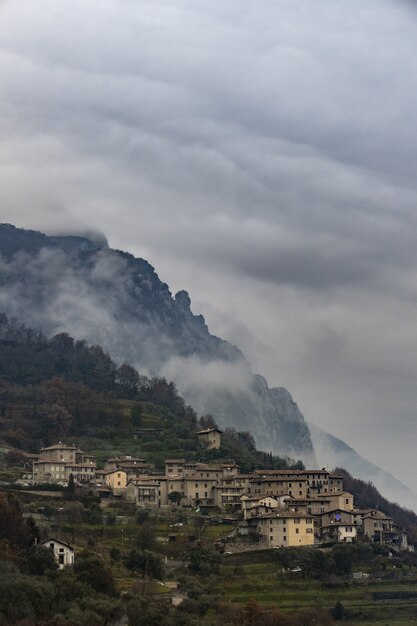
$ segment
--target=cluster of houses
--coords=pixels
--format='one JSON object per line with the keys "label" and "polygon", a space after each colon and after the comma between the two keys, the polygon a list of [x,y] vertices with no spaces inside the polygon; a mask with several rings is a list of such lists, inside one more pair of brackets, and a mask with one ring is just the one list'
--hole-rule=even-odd
{"label": "cluster of houses", "polygon": [[[188,507],[206,513],[222,511],[229,514],[241,512],[237,532],[261,543],[267,547],[308,546],[330,542],[372,541],[408,550],[406,533],[395,525],[393,519],[377,509],[359,509],[355,507],[353,495],[343,490],[343,477],[324,469],[300,470],[269,470],[259,469],[247,474],[241,473],[235,461],[215,464],[210,464],[182,459],[166,459],[163,473],[157,470],[144,459],[130,456],[122,456],[108,459],[102,469],[97,470],[95,457],[85,454],[75,446],[61,443],[42,449],[33,461],[33,473],[26,477],[34,483],[51,483],[66,484],[71,474],[78,485],[88,484],[102,498],[122,498],[135,503],[137,507],[162,508],[174,505]],[[220,433],[217,429],[207,429],[199,433],[206,447],[218,446]]]}

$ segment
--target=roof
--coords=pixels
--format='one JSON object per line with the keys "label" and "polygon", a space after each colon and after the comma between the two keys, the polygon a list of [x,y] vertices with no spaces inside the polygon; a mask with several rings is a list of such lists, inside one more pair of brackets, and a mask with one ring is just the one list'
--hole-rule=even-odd
{"label": "roof", "polygon": [[179,463],[183,464],[185,463],[185,459],[166,459],[165,462],[165,464],[170,463],[174,463],[178,464]]}
{"label": "roof", "polygon": [[349,496],[353,497],[353,493],[352,495],[351,493],[346,491],[342,491],[342,492],[331,493],[321,494],[320,495],[321,498],[325,499],[344,496]]}
{"label": "roof", "polygon": [[251,519],[260,519],[283,518],[292,518],[311,519],[314,517],[310,514],[305,514],[301,512],[297,512],[281,511],[279,513],[274,511],[265,515],[256,516]]}
{"label": "roof", "polygon": [[270,478],[275,477],[279,480],[285,479],[287,477],[293,478],[297,476],[297,480],[305,481],[306,483],[307,479],[304,475],[302,471],[298,470],[274,470],[263,469],[259,470],[255,470],[253,477],[256,479],[266,477]]}
{"label": "roof", "polygon": [[48,539],[41,542],[40,545],[44,545],[49,543],[52,542],[57,543],[66,547],[72,550],[74,550],[74,547],[67,543],[54,537],[49,537]]}
{"label": "roof", "polygon": [[44,451],[55,450],[59,449],[72,450],[78,450],[78,447],[74,445],[69,445],[58,443],[60,444],[55,444],[51,446],[47,447],[41,448],[40,452]]}
{"label": "roof", "polygon": [[224,432],[218,428],[206,428],[208,429],[203,429],[197,432],[196,434],[199,435],[203,434],[208,434],[212,432],[217,432],[221,434]]}
{"label": "roof", "polygon": [[368,513],[364,515],[364,519],[371,519],[384,520],[384,519],[388,520],[392,520],[393,518],[378,510],[376,510]]}
{"label": "roof", "polygon": [[72,462],[68,462],[68,461],[64,464],[68,467],[73,468],[71,467],[76,467],[80,468],[83,467],[94,468],[96,467],[95,463],[89,462],[80,463]]}
{"label": "roof", "polygon": [[125,456],[109,458],[106,462],[108,463],[113,462],[121,462],[128,463],[126,462],[135,463],[143,463],[147,461],[144,458],[134,457],[127,455],[125,455]]}
{"label": "roof", "polygon": [[139,479],[137,480],[132,480],[127,484],[132,484],[138,487],[144,486],[144,487],[148,486],[157,487],[159,486],[159,482],[154,480],[149,479],[145,479],[141,480]]}
{"label": "roof", "polygon": [[357,530],[357,526],[353,525],[352,523],[346,522],[337,521],[329,524],[326,524],[322,526],[322,529],[328,528],[339,527],[344,527],[348,526],[352,528],[353,529]]}
{"label": "roof", "polygon": [[42,458],[34,462],[34,465],[44,464],[57,465],[68,465],[68,461],[60,460],[46,459],[42,459]]}
{"label": "roof", "polygon": [[104,475],[108,475],[118,473],[123,473],[127,474],[127,472],[125,470],[121,469],[115,469],[113,470],[112,470],[104,472]]}
{"label": "roof", "polygon": [[339,507],[340,508],[337,508],[326,511],[319,515],[326,515],[337,512],[340,511],[338,512],[346,513],[350,515],[353,515],[353,511],[348,511],[344,509]]}

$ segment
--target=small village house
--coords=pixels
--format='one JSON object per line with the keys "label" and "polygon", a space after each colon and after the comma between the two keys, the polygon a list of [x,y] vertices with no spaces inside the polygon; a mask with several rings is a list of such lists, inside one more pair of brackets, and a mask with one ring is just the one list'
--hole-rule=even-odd
{"label": "small village house", "polygon": [[221,445],[221,436],[224,432],[216,428],[209,428],[197,432],[197,436],[200,444],[203,448],[210,450],[211,449],[219,449]]}
{"label": "small village house", "polygon": [[52,537],[40,543],[40,545],[53,551],[55,559],[60,570],[67,566],[73,565],[75,555],[75,551],[73,547],[65,542],[62,541]]}

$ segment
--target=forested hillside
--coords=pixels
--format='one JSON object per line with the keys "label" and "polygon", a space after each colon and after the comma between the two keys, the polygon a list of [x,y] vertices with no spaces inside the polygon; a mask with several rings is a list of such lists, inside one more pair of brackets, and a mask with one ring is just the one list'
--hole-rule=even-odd
{"label": "forested hillside", "polygon": [[368,509],[379,509],[394,519],[397,525],[407,531],[412,542],[417,542],[417,515],[412,511],[404,508],[395,503],[393,503],[386,499],[371,482],[367,482],[353,477],[343,468],[336,468],[336,472],[344,477],[344,488],[355,496],[355,501],[357,508]]}
{"label": "forested hillside", "polygon": [[[63,439],[80,440],[86,445],[105,455],[107,451],[135,452],[160,465],[165,456],[181,455],[189,458],[204,457],[208,460],[218,458],[234,458],[243,468],[303,466],[288,459],[257,451],[252,435],[247,432],[239,432],[232,428],[225,429],[222,447],[219,451],[202,451],[195,435],[198,429],[215,423],[211,416],[198,417],[194,410],[184,402],[173,383],[159,377],[149,378],[140,374],[128,364],[117,366],[110,356],[99,346],[93,346],[62,333],[49,339],[43,334],[1,314],[0,319],[0,436],[6,444],[20,449],[36,451],[40,447]],[[137,431],[141,429],[142,434],[137,438]]]}

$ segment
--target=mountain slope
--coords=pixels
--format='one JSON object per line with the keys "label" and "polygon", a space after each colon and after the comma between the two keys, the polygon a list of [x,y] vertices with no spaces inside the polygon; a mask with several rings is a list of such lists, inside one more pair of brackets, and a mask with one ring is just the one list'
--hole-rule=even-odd
{"label": "mountain slope", "polygon": [[315,456],[308,429],[300,412],[288,410],[290,403],[279,398],[281,392],[270,390],[264,379],[253,375],[241,352],[232,344],[210,334],[202,316],[192,315],[188,293],[182,291],[172,297],[167,285],[160,281],[154,269],[148,262],[81,237],[48,237],[40,233],[17,229],[10,225],[1,225],[0,230],[0,253],[3,257],[0,273],[0,309],[44,330],[49,334],[65,331],[104,346],[118,361],[126,361],[152,374],[164,374],[176,382],[187,401],[193,400],[200,411],[216,413],[219,421],[254,431],[259,444],[280,453],[311,459]]}
{"label": "mountain slope", "polygon": [[[214,414],[220,425],[234,426],[241,430],[249,430],[254,434],[259,447],[280,454],[300,458],[310,466],[317,461],[309,427],[289,393],[283,388],[270,389],[265,378],[253,374],[241,351],[230,343],[210,334],[203,316],[192,314],[190,297],[183,290],[173,297],[167,285],[160,280],[153,267],[144,259],[136,258],[125,252],[110,249],[106,242],[75,236],[50,237],[37,232],[18,229],[10,225],[0,225],[0,310],[50,334],[65,331],[76,337],[82,337],[107,349],[118,362],[127,362],[152,375],[163,375],[176,383],[182,396],[199,412]],[[355,453],[345,454],[344,466],[355,474]],[[320,454],[318,459],[322,465],[327,457]]]}
{"label": "mountain slope", "polygon": [[352,475],[363,478],[366,482],[371,482],[378,487],[381,492],[388,497],[391,501],[401,503],[414,510],[417,511],[417,497],[415,493],[392,475],[365,459],[352,448],[340,439],[322,430],[318,427],[309,422],[309,428],[317,456],[329,467],[335,467],[337,466],[347,468]]}

